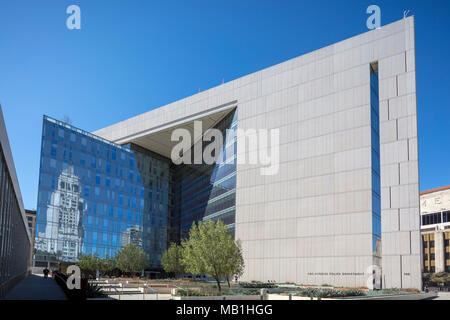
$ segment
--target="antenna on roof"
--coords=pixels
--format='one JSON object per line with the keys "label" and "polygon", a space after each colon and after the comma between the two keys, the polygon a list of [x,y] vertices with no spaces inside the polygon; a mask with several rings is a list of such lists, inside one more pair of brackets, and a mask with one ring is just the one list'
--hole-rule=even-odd
{"label": "antenna on roof", "polygon": [[64,115],[62,121],[63,122],[64,122],[70,125],[72,124],[72,120],[68,115]]}
{"label": "antenna on roof", "polygon": [[403,17],[405,20],[406,18],[410,12],[410,10],[404,10]]}

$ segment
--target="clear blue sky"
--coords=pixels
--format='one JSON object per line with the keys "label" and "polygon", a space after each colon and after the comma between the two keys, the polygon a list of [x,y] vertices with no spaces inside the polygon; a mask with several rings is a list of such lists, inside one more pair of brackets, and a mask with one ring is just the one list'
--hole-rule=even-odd
{"label": "clear blue sky", "polygon": [[[93,131],[193,94],[220,84],[223,78],[229,81],[366,31],[366,8],[371,4],[380,5],[382,12],[382,25],[401,19],[405,8],[416,16],[416,39],[419,123],[420,175],[421,190],[450,184],[450,36],[450,0],[413,1],[397,0],[380,1],[350,0],[309,1],[221,0],[158,1],[142,0],[28,0],[0,0],[0,98],[26,209],[36,207],[42,123],[42,114],[61,119],[67,114],[75,125],[87,131]],[[82,30],[68,30],[66,26],[66,7],[72,4],[80,5],[82,13]]]}

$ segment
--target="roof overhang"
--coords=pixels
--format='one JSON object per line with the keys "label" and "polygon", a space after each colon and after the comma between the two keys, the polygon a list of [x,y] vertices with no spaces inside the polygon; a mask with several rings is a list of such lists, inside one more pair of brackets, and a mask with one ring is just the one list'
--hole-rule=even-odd
{"label": "roof overhang", "polygon": [[[114,142],[122,145],[132,143],[140,146],[146,149],[159,154],[167,158],[171,158],[171,153],[174,146],[180,142],[178,140],[172,141],[172,133],[177,129],[184,129],[188,130],[193,140],[197,136],[201,137],[209,129],[213,127],[229,113],[236,108],[236,103],[231,103],[220,107],[196,114],[161,125],[118,140]],[[195,124],[196,120],[200,122],[201,126]],[[196,142],[192,140],[192,144]]]}

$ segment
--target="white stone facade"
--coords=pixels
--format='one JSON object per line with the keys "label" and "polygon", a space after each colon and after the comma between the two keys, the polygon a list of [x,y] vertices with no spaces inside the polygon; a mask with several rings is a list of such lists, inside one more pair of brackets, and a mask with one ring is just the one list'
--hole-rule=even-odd
{"label": "white stone facade", "polygon": [[[262,177],[259,165],[237,164],[236,222],[236,237],[242,240],[246,268],[242,280],[287,281],[302,284],[327,284],[353,287],[366,286],[368,276],[367,269],[373,264],[372,245],[371,123],[370,118],[370,64],[378,61],[379,73],[381,168],[382,242],[382,275],[383,287],[421,288],[421,261],[416,90],[414,16],[404,19],[238,79],[100,130],[94,133],[115,142],[125,143],[167,127],[171,124],[231,106],[237,106],[239,129],[280,129],[280,174]],[[250,149],[237,157],[249,156]]]}

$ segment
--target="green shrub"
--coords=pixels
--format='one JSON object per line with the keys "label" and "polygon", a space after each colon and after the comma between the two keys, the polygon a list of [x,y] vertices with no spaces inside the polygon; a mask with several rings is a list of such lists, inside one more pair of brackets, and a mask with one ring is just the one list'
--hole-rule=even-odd
{"label": "green shrub", "polygon": [[309,288],[305,288],[298,291],[297,291],[295,295],[308,297],[327,298],[352,297],[350,296],[364,296],[365,292],[361,290],[341,290],[331,289]]}
{"label": "green shrub", "polygon": [[243,288],[276,288],[279,286],[275,283],[271,282],[264,283],[264,282],[251,281],[253,282],[239,282],[239,285]]}
{"label": "green shrub", "polygon": [[196,290],[186,289],[181,289],[183,290],[178,290],[177,293],[178,296],[207,296],[209,295],[205,293],[207,292],[201,292]]}
{"label": "green shrub", "polygon": [[260,289],[238,290],[223,289],[220,293],[217,289],[215,290],[198,290],[186,289],[182,289],[177,291],[177,296],[219,296],[230,295],[228,296],[235,295],[259,295],[260,293]]}
{"label": "green shrub", "polygon": [[99,285],[94,283],[89,283],[88,286],[88,292],[87,294],[88,298],[92,298],[107,297],[107,296]]}

